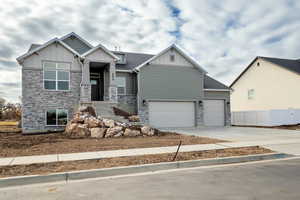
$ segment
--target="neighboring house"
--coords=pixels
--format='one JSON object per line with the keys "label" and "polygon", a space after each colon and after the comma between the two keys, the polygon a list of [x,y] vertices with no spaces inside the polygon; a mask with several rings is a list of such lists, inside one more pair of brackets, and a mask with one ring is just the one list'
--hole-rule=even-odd
{"label": "neighboring house", "polygon": [[41,45],[32,44],[28,52],[16,59],[22,67],[23,132],[58,129],[64,126],[75,110],[81,104],[90,104],[96,107],[97,114],[106,115],[111,106],[115,106],[132,113],[137,113],[143,122],[158,127],[191,127],[205,125],[222,126],[230,124],[230,105],[229,88],[208,76],[205,70],[192,58],[175,44],[170,46],[156,55],[115,51],[111,51],[100,45],[94,47],[75,33],[71,33],[61,38],[55,38]]}
{"label": "neighboring house", "polygon": [[232,89],[231,98],[232,123],[235,125],[246,125],[271,126],[300,123],[300,60],[285,59],[264,57],[256,57],[238,77],[234,81],[230,87]]}

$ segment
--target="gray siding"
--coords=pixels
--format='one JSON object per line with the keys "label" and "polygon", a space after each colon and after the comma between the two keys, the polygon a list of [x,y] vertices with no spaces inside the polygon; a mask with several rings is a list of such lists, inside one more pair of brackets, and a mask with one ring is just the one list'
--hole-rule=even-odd
{"label": "gray siding", "polygon": [[82,54],[86,52],[91,49],[90,47],[83,42],[77,38],[73,37],[69,37],[65,39],[64,38],[63,42],[70,46],[72,48],[80,54]]}
{"label": "gray siding", "polygon": [[139,81],[139,95],[141,99],[199,99],[203,98],[203,73],[197,69],[193,67],[177,66],[162,66],[150,65],[142,68],[139,73],[140,78]]}

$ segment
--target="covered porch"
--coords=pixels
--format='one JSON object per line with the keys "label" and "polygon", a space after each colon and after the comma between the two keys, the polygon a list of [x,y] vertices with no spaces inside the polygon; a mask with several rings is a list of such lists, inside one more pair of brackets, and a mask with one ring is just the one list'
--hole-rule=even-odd
{"label": "covered porch", "polygon": [[80,87],[81,90],[80,95],[80,104],[89,104],[95,101],[103,101],[115,103],[117,102],[117,90],[115,78],[116,74],[115,64],[118,59],[116,56],[109,51],[105,49],[101,45],[85,53],[82,60],[82,81]]}

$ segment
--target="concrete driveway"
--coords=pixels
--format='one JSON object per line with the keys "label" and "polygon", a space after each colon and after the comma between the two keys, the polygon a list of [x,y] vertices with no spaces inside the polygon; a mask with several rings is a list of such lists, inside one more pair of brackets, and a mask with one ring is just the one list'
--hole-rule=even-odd
{"label": "concrete driveway", "polygon": [[300,130],[286,130],[282,129],[262,128],[238,127],[201,127],[199,128],[190,128],[162,129],[165,130],[172,131],[185,134],[192,135],[214,138],[236,142],[240,144],[242,143],[246,145],[248,144],[259,145],[269,148],[275,151],[297,155],[300,155]]}

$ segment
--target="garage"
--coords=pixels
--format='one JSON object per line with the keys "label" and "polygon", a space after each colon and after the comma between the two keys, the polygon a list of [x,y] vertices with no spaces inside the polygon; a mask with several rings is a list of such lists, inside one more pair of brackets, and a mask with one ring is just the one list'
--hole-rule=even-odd
{"label": "garage", "polygon": [[225,122],[225,117],[224,112],[225,114],[224,105],[224,100],[205,100],[203,101],[204,119],[204,125],[207,126],[224,126]]}
{"label": "garage", "polygon": [[194,127],[195,125],[195,103],[193,102],[172,102],[153,101],[149,102],[149,124],[155,127]]}

